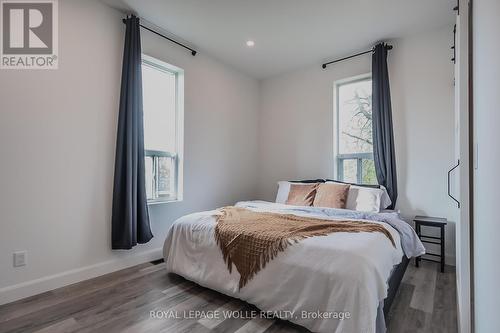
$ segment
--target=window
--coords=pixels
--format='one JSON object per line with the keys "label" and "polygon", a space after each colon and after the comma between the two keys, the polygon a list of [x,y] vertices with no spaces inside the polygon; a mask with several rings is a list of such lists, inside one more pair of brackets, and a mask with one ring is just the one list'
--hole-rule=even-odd
{"label": "window", "polygon": [[363,184],[377,184],[374,164],[373,159],[372,126],[372,86],[371,77],[364,76],[363,78],[356,78],[336,83],[335,87],[336,105],[335,147],[336,171],[337,179],[341,181]]}
{"label": "window", "polygon": [[183,163],[182,156],[183,120],[183,71],[180,69],[150,57],[143,55],[142,65],[143,97],[144,127],[145,163],[147,199],[149,203],[154,203],[178,200],[182,200],[182,167]]}

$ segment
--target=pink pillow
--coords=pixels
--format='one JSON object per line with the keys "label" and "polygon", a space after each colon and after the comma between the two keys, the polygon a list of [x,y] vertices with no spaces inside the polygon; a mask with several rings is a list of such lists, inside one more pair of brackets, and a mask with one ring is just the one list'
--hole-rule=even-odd
{"label": "pink pillow", "polygon": [[311,206],[313,203],[315,197],[316,191],[318,184],[314,183],[309,185],[299,184],[301,185],[295,184],[291,184],[287,199],[286,204],[290,205],[307,206]]}
{"label": "pink pillow", "polygon": [[313,202],[313,206],[317,207],[321,207],[336,208],[345,209],[350,186],[349,184],[327,183],[319,184],[316,190],[316,194]]}

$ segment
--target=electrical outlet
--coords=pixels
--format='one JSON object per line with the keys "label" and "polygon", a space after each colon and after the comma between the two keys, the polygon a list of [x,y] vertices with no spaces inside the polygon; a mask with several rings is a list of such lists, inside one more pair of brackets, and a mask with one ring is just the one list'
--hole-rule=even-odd
{"label": "electrical outlet", "polygon": [[14,267],[18,267],[25,266],[26,264],[26,260],[27,252],[25,251],[17,251],[13,253],[13,265]]}

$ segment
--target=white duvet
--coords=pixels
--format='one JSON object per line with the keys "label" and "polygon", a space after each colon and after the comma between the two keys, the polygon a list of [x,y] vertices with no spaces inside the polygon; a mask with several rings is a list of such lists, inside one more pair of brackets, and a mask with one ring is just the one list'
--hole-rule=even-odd
{"label": "white duvet", "polygon": [[261,310],[279,313],[282,318],[303,326],[314,332],[346,332],[353,333],[376,332],[377,311],[379,304],[387,295],[387,282],[394,265],[400,263],[404,252],[408,257],[424,254],[423,247],[410,226],[398,218],[396,213],[372,214],[343,210],[293,206],[264,202],[239,202],[237,206],[256,210],[300,215],[328,219],[353,219],[382,224],[391,234],[396,243],[396,248],[383,233],[332,233],[327,236],[312,237],[292,245],[282,252],[240,290],[238,290],[239,273],[234,269],[229,273],[214,237],[215,220],[214,215],[217,211],[210,211],[191,214],[178,219],[172,226],[165,241],[164,254],[168,272],[176,273],[203,286],[254,304]]}

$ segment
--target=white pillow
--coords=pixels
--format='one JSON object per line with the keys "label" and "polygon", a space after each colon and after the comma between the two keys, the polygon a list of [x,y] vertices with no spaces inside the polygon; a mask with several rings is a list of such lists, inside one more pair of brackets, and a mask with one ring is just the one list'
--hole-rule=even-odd
{"label": "white pillow", "polygon": [[310,185],[314,183],[303,183],[295,182],[283,181],[279,181],[278,184],[278,190],[275,202],[277,203],[286,204],[286,202],[288,198],[289,193],[291,184],[298,185]]}
{"label": "white pillow", "polygon": [[390,206],[392,203],[392,202],[388,194],[387,190],[384,186],[380,185],[380,188],[383,192],[381,199],[381,203],[380,210],[383,210]]}
{"label": "white pillow", "polygon": [[381,199],[383,192],[381,189],[372,188],[356,186],[357,185],[350,185],[346,206],[346,209],[367,212],[379,212],[381,205]]}
{"label": "white pillow", "polygon": [[275,202],[278,203],[284,204],[286,201],[287,200],[290,189],[290,182],[284,181],[279,181],[278,184],[278,189]]}
{"label": "white pillow", "polygon": [[385,187],[376,188],[353,185],[350,185],[346,206],[346,209],[368,212],[379,212],[384,209],[390,206],[391,202],[390,198]]}

